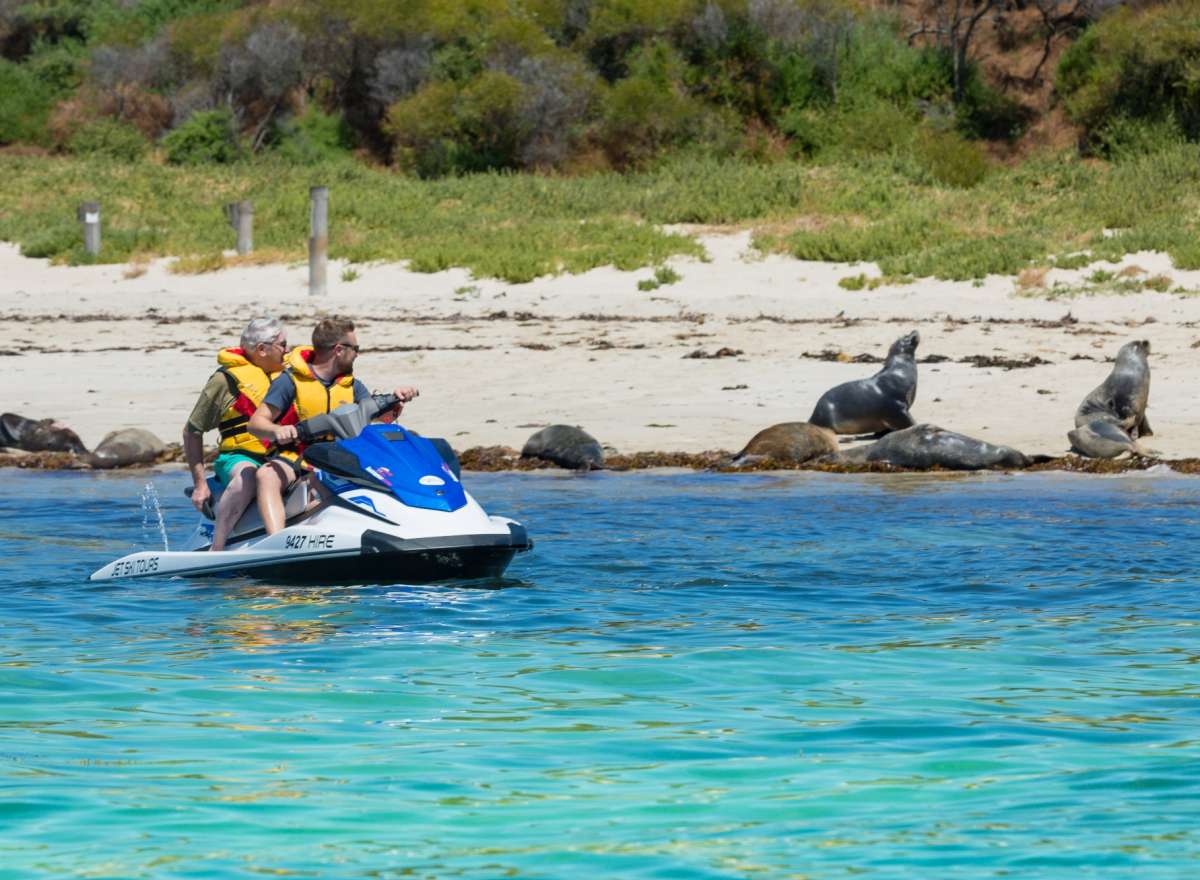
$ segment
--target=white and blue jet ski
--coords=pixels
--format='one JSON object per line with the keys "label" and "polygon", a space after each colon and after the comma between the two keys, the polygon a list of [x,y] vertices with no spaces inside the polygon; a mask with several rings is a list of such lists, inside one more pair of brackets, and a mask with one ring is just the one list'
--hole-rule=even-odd
{"label": "white and blue jet ski", "polygon": [[[91,574],[92,581],[122,578],[237,574],[293,582],[326,583],[427,583],[441,580],[500,577],[516,553],[533,547],[524,527],[512,519],[488,515],[462,487],[457,459],[444,440],[431,440],[396,425],[369,423],[373,417],[397,404],[395,396],[379,394],[297,424],[299,437],[320,488],[313,494],[305,480],[298,480],[285,500],[286,527],[267,537],[256,505],[252,503],[233,529],[224,551],[210,552],[213,527],[211,506],[180,551],[142,551],[119,558]],[[209,480],[215,506],[221,488],[215,480]],[[312,442],[330,434],[337,438],[327,442]]]}

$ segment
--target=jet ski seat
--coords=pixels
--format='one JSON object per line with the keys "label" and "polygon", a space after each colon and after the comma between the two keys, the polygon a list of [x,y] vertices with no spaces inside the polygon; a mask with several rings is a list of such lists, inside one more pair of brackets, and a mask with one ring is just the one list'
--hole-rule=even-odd
{"label": "jet ski seat", "polygon": [[[308,481],[301,479],[293,484],[284,500],[285,521],[290,521],[304,512],[307,508],[309,499]],[[263,530],[263,524],[256,504],[251,503],[232,529],[229,537],[230,541],[249,533]],[[210,520],[215,520],[215,507],[219,500],[224,488],[215,478],[209,477],[207,482],[211,493],[210,499],[204,505],[203,515]],[[193,487],[186,487],[184,493],[189,499],[193,493]]]}

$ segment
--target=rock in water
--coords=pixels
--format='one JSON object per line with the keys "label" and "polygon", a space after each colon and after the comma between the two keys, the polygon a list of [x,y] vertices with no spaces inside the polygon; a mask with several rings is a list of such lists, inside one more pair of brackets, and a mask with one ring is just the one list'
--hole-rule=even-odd
{"label": "rock in water", "polygon": [[580,470],[600,469],[604,467],[604,453],[598,441],[580,428],[566,425],[553,425],[538,431],[527,440],[521,452],[522,457],[536,458],[548,461],[567,469]]}
{"label": "rock in water", "polygon": [[1011,447],[995,445],[928,424],[923,424],[891,433],[853,455],[846,455],[845,460],[874,462],[886,462],[896,466],[917,469],[929,469],[935,467],[957,470],[974,470],[998,467],[1021,468],[1031,464],[1029,457]]}
{"label": "rock in water", "polygon": [[87,453],[87,449],[75,432],[62,423],[52,419],[32,420],[13,413],[0,414],[0,445],[30,452],[50,451],[65,452],[82,455]]}
{"label": "rock in water", "polygon": [[782,462],[803,463],[824,455],[836,454],[838,450],[836,435],[829,429],[803,422],[790,422],[773,425],[755,434],[744,449],[731,460],[731,465],[738,466],[768,459]]}
{"label": "rock in water", "polygon": [[102,469],[152,462],[165,448],[164,443],[151,432],[138,428],[128,428],[108,433],[88,458],[92,467]]}

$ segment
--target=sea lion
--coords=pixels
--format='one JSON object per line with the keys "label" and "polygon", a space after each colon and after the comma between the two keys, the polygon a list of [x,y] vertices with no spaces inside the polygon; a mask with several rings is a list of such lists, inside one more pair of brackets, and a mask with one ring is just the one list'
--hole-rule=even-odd
{"label": "sea lion", "polygon": [[935,467],[956,470],[976,470],[999,467],[1022,468],[1032,463],[1032,459],[1014,448],[995,445],[929,424],[921,424],[910,428],[890,433],[873,444],[842,454],[841,460],[849,462],[886,462],[896,466],[917,469],[929,469]]}
{"label": "sea lion", "polygon": [[105,437],[88,458],[89,463],[93,468],[106,469],[136,464],[153,462],[165,448],[165,444],[151,432],[138,428],[128,428],[111,432]]}
{"label": "sea lion", "polygon": [[1106,459],[1116,458],[1126,452],[1136,455],[1148,457],[1153,454],[1143,448],[1115,422],[1098,418],[1069,432],[1068,436],[1072,451],[1088,457]]}
{"label": "sea lion", "polygon": [[782,462],[803,463],[823,455],[837,454],[838,449],[836,436],[830,429],[816,426],[806,422],[789,422],[774,425],[755,434],[744,448],[730,462],[733,467],[768,459]]}
{"label": "sea lion", "polygon": [[521,457],[542,459],[568,469],[579,470],[599,469],[604,467],[604,453],[598,441],[580,428],[566,425],[553,425],[538,431],[529,438],[522,449]]}
{"label": "sea lion", "polygon": [[1136,340],[1123,345],[1118,352],[1112,371],[1103,383],[1086,396],[1075,412],[1075,427],[1079,428],[1098,419],[1115,423],[1134,439],[1153,434],[1146,417],[1150,383],[1150,371],[1148,360],[1150,345],[1149,340]]}
{"label": "sea lion", "polygon": [[915,330],[892,343],[882,369],[869,378],[843,383],[825,392],[818,401],[809,420],[810,424],[831,429],[838,434],[884,433],[911,427],[915,423],[909,411],[915,397],[917,386],[917,370],[915,352],[919,342],[919,333]]}
{"label": "sea lion", "polygon": [[87,454],[87,449],[76,433],[64,424],[51,419],[33,420],[11,413],[4,413],[0,418],[0,446],[10,447],[30,452],[49,451],[68,452],[79,455]]}
{"label": "sea lion", "polygon": [[1136,442],[1137,438],[1153,434],[1146,416],[1150,383],[1150,371],[1148,360],[1150,345],[1149,340],[1135,340],[1125,344],[1119,350],[1112,370],[1103,383],[1087,395],[1077,409],[1074,417],[1075,429],[1067,434],[1073,450],[1088,457],[1114,458],[1126,452],[1137,455],[1152,455]]}

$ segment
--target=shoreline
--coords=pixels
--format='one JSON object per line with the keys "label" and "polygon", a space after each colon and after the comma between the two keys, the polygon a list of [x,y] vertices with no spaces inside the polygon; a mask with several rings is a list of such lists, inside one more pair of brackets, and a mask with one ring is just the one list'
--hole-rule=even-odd
{"label": "shoreline", "polygon": [[[733,454],[725,449],[698,453],[650,451],[608,457],[605,467],[596,470],[616,473],[661,470],[681,470],[725,474],[802,472],[857,475],[868,474],[923,474],[958,475],[1037,473],[1065,473],[1095,475],[1111,475],[1142,472],[1163,466],[1174,474],[1189,476],[1200,475],[1200,457],[1174,459],[1148,458],[1092,459],[1073,454],[1031,464],[1025,468],[1004,467],[969,470],[934,467],[925,469],[907,468],[879,462],[862,463],[817,461],[798,463],[766,459],[739,466],[726,464]],[[182,471],[185,466],[181,447],[176,444],[167,449],[155,461],[107,469],[92,468],[70,453],[49,452],[35,453],[0,452],[0,469],[9,468],[38,471],[79,471],[91,473],[124,473],[146,471],[178,465]],[[572,471],[542,460],[521,458],[519,451],[508,447],[473,447],[458,452],[464,473],[523,473],[545,471],[583,475],[589,471]]]}
{"label": "shoreline", "polygon": [[[618,457],[698,456],[710,450],[737,450],[768,425],[807,420],[820,394],[838,384],[874,374],[893,339],[912,329],[920,330],[919,379],[913,419],[1034,455],[1062,458],[1078,403],[1107,376],[1118,347],[1135,337],[1151,340],[1152,383],[1148,415],[1157,432],[1145,444],[1168,461],[1200,456],[1200,398],[1193,392],[1200,333],[1200,296],[1149,291],[1059,298],[1028,295],[1011,276],[992,276],[978,283],[926,280],[850,291],[839,280],[880,274],[874,264],[814,263],[753,251],[748,231],[696,233],[709,258],[668,260],[682,280],[647,292],[636,287],[649,272],[605,268],[516,284],[472,277],[460,268],[424,275],[399,264],[358,265],[354,281],[340,281],[343,265],[330,263],[330,295],[314,303],[306,293],[307,267],[291,265],[242,266],[200,275],[172,275],[168,259],[137,265],[58,266],[20,256],[16,246],[0,243],[0,267],[9,283],[0,295],[0,316],[11,329],[0,350],[10,383],[0,410],[65,423],[92,449],[108,431],[137,426],[175,443],[199,392],[214,367],[216,349],[233,344],[249,316],[266,311],[285,318],[291,345],[304,343],[318,316],[341,313],[355,320],[363,350],[356,371],[371,389],[414,383],[423,393],[402,415],[400,423],[427,436],[442,436],[456,449],[501,446],[519,449],[533,432],[552,424],[578,425]],[[1110,265],[1111,273],[1166,273],[1181,288],[1200,290],[1200,271],[1174,270],[1165,254],[1141,253]],[[1084,284],[1091,268],[1049,270],[1045,283]]]}

